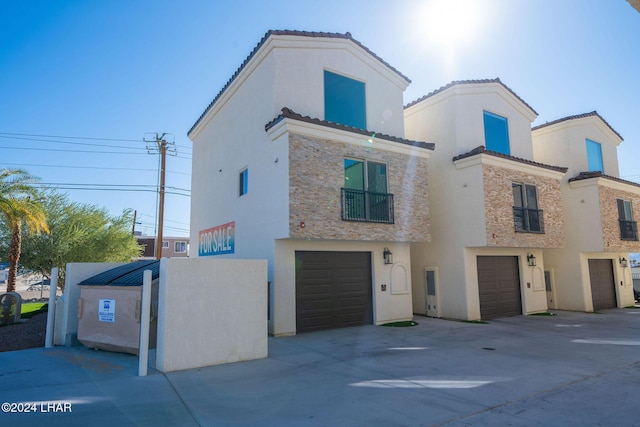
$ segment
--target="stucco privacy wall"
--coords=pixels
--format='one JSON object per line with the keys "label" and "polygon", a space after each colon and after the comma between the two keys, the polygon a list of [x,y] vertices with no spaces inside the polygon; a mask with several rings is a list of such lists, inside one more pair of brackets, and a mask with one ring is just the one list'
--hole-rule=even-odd
{"label": "stucco privacy wall", "polygon": [[157,369],[163,372],[175,371],[219,364],[250,360],[267,357],[267,260],[237,260],[202,258],[162,258],[160,266],[160,278],[156,364]]}
{"label": "stucco privacy wall", "polygon": [[600,185],[598,189],[602,222],[602,229],[604,245],[604,250],[608,252],[640,252],[640,242],[631,240],[621,240],[620,235],[619,215],[617,204],[618,199],[631,201],[635,221],[640,217],[640,188],[628,187],[634,189],[638,192],[624,191],[604,185]]}
{"label": "stucco privacy wall", "polygon": [[[523,247],[556,248],[563,247],[565,242],[562,194],[559,179],[539,176],[520,171],[512,170],[490,165],[483,165],[484,197],[489,202],[485,204],[485,215],[487,227],[487,245],[503,247]],[[513,205],[514,207],[514,198],[512,188],[512,183],[521,183],[535,185],[537,190],[538,206],[543,212],[544,233],[531,233],[515,232]]]}
{"label": "stucco privacy wall", "polygon": [[70,346],[76,344],[78,327],[78,303],[81,293],[78,284],[84,280],[106,271],[124,264],[125,263],[70,263],[66,265],[65,284],[63,295],[56,304],[56,315],[54,331],[54,345],[61,345]]}
{"label": "stucco privacy wall", "polygon": [[[364,136],[362,146],[355,145],[294,134],[289,135],[289,171],[290,235],[294,238],[306,238],[381,241],[406,241],[421,242],[430,241],[430,233],[426,158],[382,151],[375,149],[375,141],[370,144]],[[341,189],[344,185],[344,158],[381,162],[387,164],[388,192],[394,195],[395,224],[385,224],[345,221],[341,221]],[[301,221],[305,223],[304,228],[300,226]]]}

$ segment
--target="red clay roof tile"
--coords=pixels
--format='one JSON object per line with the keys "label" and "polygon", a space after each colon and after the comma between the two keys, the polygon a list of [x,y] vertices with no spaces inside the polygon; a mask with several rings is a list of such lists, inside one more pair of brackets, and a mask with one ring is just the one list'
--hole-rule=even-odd
{"label": "red clay roof tile", "polygon": [[427,142],[410,140],[385,134],[378,133],[364,129],[357,128],[333,122],[301,115],[286,107],[281,109],[282,113],[265,125],[265,131],[267,131],[284,119],[287,118],[327,127],[355,133],[369,137],[378,137],[387,140],[419,148],[434,150],[436,144]]}

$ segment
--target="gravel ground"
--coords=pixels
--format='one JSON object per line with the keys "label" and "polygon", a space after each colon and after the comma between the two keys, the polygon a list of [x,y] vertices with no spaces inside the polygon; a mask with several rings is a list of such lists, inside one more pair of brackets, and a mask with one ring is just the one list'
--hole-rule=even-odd
{"label": "gravel ground", "polygon": [[14,324],[0,327],[0,352],[11,351],[37,347],[43,347],[45,343],[47,312],[37,314],[23,323]]}

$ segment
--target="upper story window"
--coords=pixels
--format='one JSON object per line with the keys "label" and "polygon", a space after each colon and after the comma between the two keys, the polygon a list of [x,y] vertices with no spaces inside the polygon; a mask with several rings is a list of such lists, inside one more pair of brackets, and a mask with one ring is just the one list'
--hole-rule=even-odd
{"label": "upper story window", "polygon": [[248,193],[248,168],[244,168],[239,174],[239,196],[242,196]]}
{"label": "upper story window", "polygon": [[543,218],[543,211],[538,209],[537,190],[536,186],[522,183],[512,183],[512,187],[514,202],[513,210],[514,214],[515,231],[519,232],[544,233]]}
{"label": "upper story window", "polygon": [[393,206],[393,195],[387,193],[387,164],[377,162],[351,159],[344,159],[344,186],[342,190],[342,220],[389,223],[393,223],[394,219]]}
{"label": "upper story window", "polygon": [[177,253],[186,253],[187,251],[187,245],[186,241],[175,241],[174,244],[174,252]]}
{"label": "upper story window", "polygon": [[507,118],[491,113],[487,111],[483,111],[484,119],[484,127],[485,145],[486,149],[508,155],[510,155],[509,135],[508,128],[508,122]]}
{"label": "upper story window", "polygon": [[601,144],[592,140],[586,139],[586,146],[588,165],[588,171],[599,171],[604,173],[602,155]]}
{"label": "upper story window", "polygon": [[617,199],[617,203],[619,218],[620,232],[621,240],[629,240],[638,241],[637,224],[633,219],[632,205],[631,201],[621,199]]}
{"label": "upper story window", "polygon": [[365,83],[358,81],[324,70],[324,88],[325,120],[362,129],[366,129],[366,108]]}

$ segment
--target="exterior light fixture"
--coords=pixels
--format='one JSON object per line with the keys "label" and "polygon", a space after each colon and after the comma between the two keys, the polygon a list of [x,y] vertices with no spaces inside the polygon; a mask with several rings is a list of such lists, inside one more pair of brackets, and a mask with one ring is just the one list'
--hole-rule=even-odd
{"label": "exterior light fixture", "polygon": [[393,255],[391,251],[386,247],[385,247],[383,251],[384,263],[385,264],[393,264]]}
{"label": "exterior light fixture", "polygon": [[626,258],[622,257],[618,259],[622,268],[627,268],[628,266],[628,262]]}
{"label": "exterior light fixture", "polygon": [[535,267],[536,265],[536,258],[533,254],[529,253],[528,255],[527,253],[527,261],[529,266],[531,267]]}

